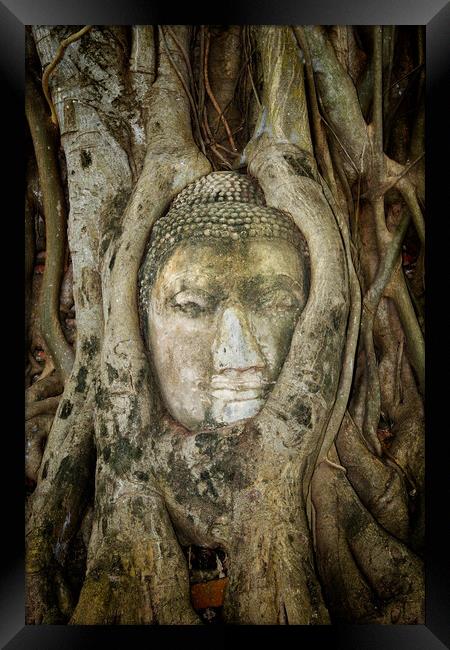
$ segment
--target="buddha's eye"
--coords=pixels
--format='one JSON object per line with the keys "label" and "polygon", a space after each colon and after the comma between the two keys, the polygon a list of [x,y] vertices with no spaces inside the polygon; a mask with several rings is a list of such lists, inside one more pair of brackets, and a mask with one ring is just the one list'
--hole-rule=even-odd
{"label": "buddha's eye", "polygon": [[175,308],[190,317],[194,318],[200,315],[204,310],[199,304],[192,301],[175,305]]}
{"label": "buddha's eye", "polygon": [[281,312],[291,312],[299,308],[299,298],[292,292],[282,289],[278,289],[264,293],[259,300],[260,306],[263,310]]}
{"label": "buddha's eye", "polygon": [[178,312],[184,314],[190,318],[196,318],[209,310],[211,305],[211,298],[203,292],[181,291],[173,297],[170,303],[173,309]]}

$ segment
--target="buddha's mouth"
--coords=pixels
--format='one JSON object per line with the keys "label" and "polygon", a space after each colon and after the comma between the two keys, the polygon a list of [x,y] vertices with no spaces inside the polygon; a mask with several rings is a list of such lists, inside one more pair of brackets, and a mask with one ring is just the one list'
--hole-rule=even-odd
{"label": "buddha's mouth", "polygon": [[213,389],[210,393],[212,397],[225,401],[245,401],[262,399],[263,395],[263,388],[253,388],[239,387],[234,389],[229,388]]}
{"label": "buddha's mouth", "polygon": [[214,376],[211,381],[210,394],[213,398],[221,400],[225,402],[234,401],[232,402],[240,401],[259,400],[263,398],[267,386],[267,382],[260,373],[258,376],[253,374],[251,377],[236,377],[230,378],[219,376]]}

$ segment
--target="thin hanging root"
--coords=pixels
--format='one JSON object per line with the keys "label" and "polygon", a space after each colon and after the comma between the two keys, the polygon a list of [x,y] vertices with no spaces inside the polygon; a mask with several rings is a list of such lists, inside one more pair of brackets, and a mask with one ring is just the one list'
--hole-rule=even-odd
{"label": "thin hanging root", "polygon": [[[410,360],[416,374],[420,391],[424,395],[425,391],[424,380],[424,346],[423,337],[411,302],[403,275],[400,271],[393,280],[389,292],[393,297],[406,336]],[[376,185],[380,186],[385,182],[386,171],[395,170],[400,173],[404,170],[386,157],[383,151],[382,67],[381,28],[376,26],[374,30],[374,108],[372,161],[373,179]],[[383,195],[371,199],[372,205],[374,210],[378,251],[386,257],[391,253],[389,249],[391,237],[386,226]],[[424,242],[424,223],[419,204],[415,195],[415,189],[408,179],[404,177],[398,180],[398,186],[409,209],[420,238]],[[380,266],[386,263],[384,258]]]}
{"label": "thin hanging root", "polygon": [[[224,158],[217,148],[219,146],[215,141],[210,128],[206,112],[205,111],[203,122],[203,126],[205,134],[209,139],[207,143],[210,149],[223,164],[223,165],[229,169],[232,169],[232,165]],[[215,166],[217,164],[214,162]]]}
{"label": "thin hanging root", "polygon": [[342,471],[345,473],[343,474],[347,474],[347,472],[346,468],[339,464],[334,462],[327,457],[329,456],[326,456],[323,461],[324,462],[326,462],[329,466]]}
{"label": "thin hanging root", "polygon": [[219,145],[213,144],[211,144],[210,147],[213,152],[226,167],[231,170],[232,169],[232,165],[226,160],[218,150],[217,147]]}
{"label": "thin hanging root", "polygon": [[250,64],[248,64],[248,74],[252,88],[253,92],[259,108],[261,108],[261,102],[254,82],[253,75]]}
{"label": "thin hanging root", "polygon": [[203,24],[200,28],[200,42],[199,46],[200,50],[199,54],[200,62],[199,86],[198,105],[198,114],[200,123],[204,122],[203,121],[203,117],[205,106],[205,88],[204,83],[203,64],[204,60],[205,40],[205,32]]}
{"label": "thin hanging root", "polygon": [[231,130],[227,121],[212,91],[209,80],[208,71],[208,61],[210,42],[210,32],[208,31],[207,33],[205,51],[204,74],[204,78],[206,90],[209,97],[225,128],[231,147],[233,151],[238,151],[232,135]]}
{"label": "thin hanging root", "polygon": [[240,157],[240,155],[238,152],[234,152],[229,149],[218,143],[216,143],[216,147],[220,148],[231,156],[236,157]]}
{"label": "thin hanging root", "polygon": [[302,27],[292,27],[295,36],[298,44],[303,52],[305,59],[305,64],[306,76],[311,103],[312,121],[313,130],[319,156],[321,160],[324,175],[327,182],[337,200],[338,196],[329,149],[325,134],[322,125],[322,121],[319,109],[312,65],[310,53],[307,41]]}
{"label": "thin hanging root", "polygon": [[[254,53],[255,48],[251,48],[251,39],[248,26],[243,27],[243,34],[242,39],[244,50],[245,57],[245,61],[240,72],[239,76],[241,75],[244,68],[247,68],[247,74],[250,81],[255,98],[259,109],[261,109],[261,102],[254,82],[251,63],[251,59]],[[248,51],[247,40],[250,47],[250,54]]]}
{"label": "thin hanging root", "polygon": [[419,390],[422,395],[425,395],[425,350],[423,333],[419,324],[404,276],[400,266],[386,289],[386,296],[391,297],[395,304],[406,338],[408,353],[408,358],[415,372]]}
{"label": "thin hanging root", "polygon": [[416,195],[416,191],[413,185],[405,178],[398,179],[398,188],[411,213],[412,218],[418,235],[423,246],[425,242],[425,224],[421,209]]}
{"label": "thin hanging root", "polygon": [[354,170],[358,178],[360,176],[361,172],[352,158],[349,152],[331,125],[327,121],[324,116],[321,116],[321,121],[324,123],[336,140],[340,148],[345,155],[348,161]]}
{"label": "thin hanging root", "polygon": [[49,78],[62,58],[67,47],[72,43],[78,40],[92,28],[92,25],[85,25],[82,29],[63,40],[60,44],[53,60],[45,69],[42,79],[42,83],[43,91],[51,112],[51,120],[54,125],[58,125],[58,120],[56,112],[49,89]]}
{"label": "thin hanging root", "polygon": [[399,343],[398,347],[396,368],[395,379],[395,387],[394,398],[397,405],[401,404],[403,401],[403,395],[401,379],[401,373],[403,357],[404,341],[404,337],[402,337]]}
{"label": "thin hanging root", "polygon": [[[376,313],[381,296],[389,278],[393,272],[406,228],[399,227],[393,240],[394,244],[387,250],[387,242],[390,238],[386,226],[384,203],[384,198],[382,194],[371,194],[371,203],[379,252],[382,256],[375,279],[364,297],[361,327],[361,339],[365,352],[367,376],[367,396],[363,427],[364,437],[372,451],[381,457],[383,450],[377,434],[381,405],[381,396],[377,362],[373,338],[373,327]],[[374,25],[373,30],[374,89],[373,94],[373,122],[371,126],[372,144],[371,165],[375,186],[380,186],[384,178],[383,125],[382,51],[382,28]],[[408,222],[406,218],[401,225],[406,226]],[[390,250],[391,254],[388,264],[388,254]]]}
{"label": "thin hanging root", "polygon": [[397,265],[402,243],[410,220],[410,215],[407,213],[399,225],[380,263],[376,276],[363,301],[363,314],[361,326],[361,338],[365,347],[368,379],[368,395],[364,424],[364,432],[369,442],[378,455],[382,456],[382,448],[377,436],[377,430],[380,411],[380,391],[378,373],[373,341],[373,326],[376,312],[385,288]]}
{"label": "thin hanging root", "polygon": [[417,233],[422,244],[425,244],[425,224],[423,216],[416,193],[416,189],[413,183],[406,177],[411,170],[425,155],[424,152],[407,166],[403,166],[385,156],[386,174],[386,179],[384,176],[379,185],[372,188],[361,196],[361,198],[367,198],[384,196],[389,190],[396,186],[403,198],[411,214]]}
{"label": "thin hanging root", "polygon": [[[418,157],[409,164],[405,166],[403,166],[386,157],[386,164],[388,171],[391,175],[381,187],[372,189],[371,193],[381,195],[382,194],[386,194],[388,190],[392,188],[414,168],[417,163],[425,156],[425,152],[422,152]],[[370,192],[362,194],[361,198],[366,198],[370,196]]]}
{"label": "thin hanging root", "polygon": [[188,98],[190,103],[196,127],[198,135],[198,138],[203,154],[206,155],[205,146],[202,136],[201,131],[197,106],[194,99],[184,78],[176,64],[169,50],[163,27],[161,25],[160,32],[161,30],[162,39],[167,56]]}
{"label": "thin hanging root", "polygon": [[380,182],[382,179],[382,174],[384,158],[383,145],[383,94],[382,71],[383,66],[382,59],[382,26],[373,26],[373,49],[374,71],[374,88],[373,111],[373,143],[374,147],[373,154],[374,160],[373,165],[377,177],[376,181]]}
{"label": "thin hanging root", "polygon": [[177,38],[175,33],[171,27],[167,25],[166,28],[168,32],[177,46],[181,53],[185,61],[190,81],[193,89],[198,98],[198,90],[195,85],[194,78],[191,65],[189,56],[185,49]]}
{"label": "thin hanging root", "polygon": [[64,269],[66,230],[66,202],[61,181],[58,157],[56,134],[49,124],[45,109],[45,101],[37,85],[31,76],[27,76],[26,85],[25,108],[35,153],[43,202],[45,221],[47,251],[40,298],[40,328],[46,347],[56,367],[65,381],[71,372],[74,356],[73,350],[65,338],[59,318],[60,298],[60,290]]}

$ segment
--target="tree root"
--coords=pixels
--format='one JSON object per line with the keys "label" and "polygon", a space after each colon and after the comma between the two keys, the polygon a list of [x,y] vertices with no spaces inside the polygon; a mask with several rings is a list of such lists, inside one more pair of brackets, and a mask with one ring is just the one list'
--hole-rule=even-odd
{"label": "tree root", "polygon": [[86,578],[70,624],[160,624],[165,625],[200,624],[200,620],[191,605],[187,564],[174,532],[166,509],[162,499],[154,494],[137,493],[135,487],[128,485],[127,492],[119,498],[106,524],[101,523],[104,518],[104,508],[96,511]]}
{"label": "tree root", "polygon": [[275,512],[265,506],[261,512],[242,517],[242,526],[235,536],[234,547],[230,551],[231,572],[224,602],[224,618],[228,624],[267,624],[302,625],[329,624],[329,615],[323,600],[321,587],[314,570],[312,543],[306,519],[293,501],[287,502],[283,494],[277,499],[272,493],[270,497],[277,506]]}
{"label": "tree root", "polygon": [[233,153],[237,151],[236,145],[227,120],[214,95],[209,81],[208,64],[210,41],[210,33],[208,29],[206,37],[205,54],[204,77],[206,91],[225,129]]}
{"label": "tree root", "polygon": [[391,296],[395,302],[406,338],[408,354],[411,364],[416,374],[418,387],[422,395],[425,396],[425,349],[424,338],[417,317],[415,313],[402,270],[398,269],[388,288],[387,295]]}
{"label": "tree root", "polygon": [[48,565],[45,570],[27,574],[26,579],[27,602],[26,604],[25,619],[27,624],[44,625],[61,625],[66,624],[72,608],[70,593],[62,576],[61,568],[57,566],[50,568]]}
{"label": "tree root", "polygon": [[[28,188],[25,197],[25,361],[26,359],[26,351],[28,346],[29,336],[28,332],[31,308],[32,288],[32,281],[34,268],[35,254],[34,220],[33,207],[33,201]],[[27,186],[31,186],[31,174],[30,169],[31,165],[28,165],[27,172]]]}
{"label": "tree root", "polygon": [[331,44],[325,36],[324,28],[320,26],[304,26],[304,32],[309,48],[318,89],[327,120],[338,140],[345,148],[350,164],[344,157],[345,171],[351,183],[357,178],[358,173],[364,169],[369,148],[367,126],[363,117],[356,90],[350,77],[338,60]]}
{"label": "tree root", "polygon": [[323,184],[324,193],[334,213],[344,243],[348,273],[350,305],[345,344],[342,361],[342,369],[335,401],[327,426],[323,443],[317,460],[318,464],[327,457],[328,452],[335,440],[340,428],[349,399],[354,369],[355,357],[360,329],[361,313],[361,289],[353,262],[348,224],[337,203],[333,198],[325,184]]}
{"label": "tree root", "polygon": [[28,388],[25,393],[25,403],[27,407],[34,403],[59,394],[63,391],[63,383],[58,372],[53,369],[47,376],[41,377]]}
{"label": "tree root", "polygon": [[64,262],[66,231],[65,200],[60,177],[57,156],[57,144],[55,140],[55,134],[49,126],[45,113],[43,100],[38,91],[34,81],[28,76],[26,86],[26,114],[33,142],[39,174],[40,185],[43,196],[47,246],[45,267],[41,292],[40,315],[40,330],[56,367],[65,381],[68,377],[73,364],[73,351],[64,336],[59,319],[59,301]]}
{"label": "tree root", "polygon": [[348,479],[358,495],[361,501],[381,526],[400,540],[407,541],[409,532],[409,520],[408,499],[404,484],[395,470],[385,465],[383,461],[369,451],[364,439],[349,414],[346,413],[336,441],[336,445],[340,461],[346,469]]}
{"label": "tree root", "polygon": [[49,90],[49,79],[54,70],[62,58],[67,47],[80,38],[91,29],[92,25],[86,25],[80,30],[72,34],[61,42],[53,60],[46,68],[43,75],[42,83],[44,94],[51,111],[51,119],[54,125],[58,124],[57,114]]}
{"label": "tree root", "polygon": [[54,414],[57,409],[61,399],[61,396],[54,396],[35,402],[31,403],[26,406],[25,413],[25,420],[28,421],[39,415],[50,414]]}
{"label": "tree root", "polygon": [[47,438],[53,421],[53,415],[38,415],[27,421],[25,427],[25,443],[26,447],[25,464],[25,474],[27,479],[36,484],[38,473],[42,459],[44,446],[44,442]]}
{"label": "tree root", "polygon": [[344,474],[322,463],[316,471],[313,481],[313,500],[316,511],[316,532],[319,570],[324,584],[328,603],[336,614],[336,622],[399,624],[419,624],[424,622],[424,583],[423,566],[419,559],[400,542],[383,530],[359,501]]}
{"label": "tree root", "polygon": [[32,498],[32,509],[26,529],[26,574],[29,587],[27,591],[27,623],[66,623],[72,607],[69,589],[65,586],[62,572],[69,543],[78,529],[79,519],[84,509],[91,488],[93,451],[92,430],[92,395],[77,394],[74,390],[78,383],[69,379],[64,397],[53,424],[38,475],[38,483]]}
{"label": "tree root", "polygon": [[28,363],[26,369],[26,391],[32,386],[31,382],[34,376],[42,374],[42,364],[38,363],[32,354],[28,351]]}
{"label": "tree root", "polygon": [[363,313],[361,325],[361,338],[365,351],[368,385],[368,394],[366,400],[366,409],[364,419],[363,432],[369,445],[380,457],[383,453],[377,436],[377,432],[381,406],[381,400],[377,361],[375,355],[373,339],[373,328],[376,312],[383,292],[396,266],[399,262],[399,257],[401,246],[409,221],[408,213],[399,225],[382,258],[375,278],[365,296],[363,302]]}

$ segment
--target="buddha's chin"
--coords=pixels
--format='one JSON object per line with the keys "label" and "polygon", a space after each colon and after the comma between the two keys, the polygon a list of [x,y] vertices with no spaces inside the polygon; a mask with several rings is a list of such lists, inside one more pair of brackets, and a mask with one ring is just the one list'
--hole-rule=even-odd
{"label": "buddha's chin", "polygon": [[255,397],[247,399],[229,400],[213,399],[211,407],[211,415],[213,420],[219,424],[224,425],[232,424],[236,422],[254,417],[262,408],[264,401],[261,397]]}

